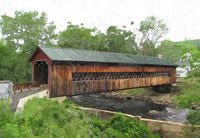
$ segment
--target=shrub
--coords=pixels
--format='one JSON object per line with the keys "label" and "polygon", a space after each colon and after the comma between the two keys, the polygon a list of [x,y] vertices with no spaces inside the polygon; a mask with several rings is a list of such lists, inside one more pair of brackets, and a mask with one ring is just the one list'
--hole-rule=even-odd
{"label": "shrub", "polygon": [[108,137],[114,137],[127,138],[131,138],[135,137],[139,138],[143,137],[144,138],[155,138],[160,137],[156,134],[153,134],[153,133],[149,131],[148,127],[143,123],[138,120],[138,118],[134,118],[136,119],[126,117],[120,114],[116,114],[108,121],[91,121],[91,122],[93,125],[93,130],[97,131],[95,132],[96,136],[101,136],[101,131],[100,134],[99,134],[97,130],[99,130],[103,131],[106,135]]}
{"label": "shrub", "polygon": [[196,110],[198,111],[191,110],[190,111],[186,118],[188,120],[184,123],[187,125],[192,125],[188,127],[183,128],[185,129],[185,133],[183,133],[187,136],[196,137],[200,137],[200,111]]}
{"label": "shrub", "polygon": [[181,108],[192,108],[192,105],[200,105],[200,89],[199,80],[197,79],[192,79],[194,80],[189,79],[185,79],[187,80],[184,80],[183,84],[179,84],[178,87],[183,90],[181,94],[175,97],[175,102],[178,103],[178,107]]}

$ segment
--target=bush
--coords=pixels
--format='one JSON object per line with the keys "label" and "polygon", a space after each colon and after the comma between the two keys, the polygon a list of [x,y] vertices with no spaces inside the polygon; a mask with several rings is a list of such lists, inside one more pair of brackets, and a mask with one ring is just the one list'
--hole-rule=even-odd
{"label": "bush", "polygon": [[185,135],[190,136],[196,137],[200,137],[200,111],[196,111],[190,110],[190,111],[186,118],[188,120],[184,123],[187,125],[191,125],[191,126],[184,128],[186,129],[185,134]]}
{"label": "bush", "polygon": [[16,115],[8,110],[10,108],[1,103],[2,109],[1,107],[0,114],[0,137],[36,137],[34,136],[41,137],[82,137],[80,136],[87,137],[88,135],[88,131],[90,127],[90,122],[89,118],[84,112],[73,107],[69,102],[65,102],[61,104],[56,101],[51,101],[47,99],[43,98],[44,99],[32,98],[34,99],[28,101],[24,106],[24,110],[23,113]]}
{"label": "bush", "polygon": [[[138,120],[138,118],[134,118],[136,119],[126,117],[120,114],[116,114],[108,121],[97,121],[96,119],[90,122],[93,124],[93,128],[92,130],[96,133],[93,133],[97,136],[102,136],[102,132],[108,137],[114,137],[127,138],[131,138],[135,137],[139,138],[143,137],[144,138],[155,138],[159,137],[158,135],[154,134],[151,133],[153,132],[150,132],[147,126],[143,123]],[[99,131],[100,129],[101,131]]]}
{"label": "bush", "polygon": [[15,138],[22,137],[71,137],[89,137],[93,138],[98,137],[122,137],[120,138],[127,137],[158,137],[158,135],[155,135],[150,132],[146,125],[135,119],[128,118],[124,116],[118,114],[114,116],[108,121],[101,121],[96,118],[91,119],[84,111],[75,108],[69,101],[65,101],[61,104],[57,101],[52,101],[45,98],[41,99],[37,98],[33,98],[32,100],[27,101],[24,106],[24,112],[19,114],[14,115],[14,113],[9,111],[9,106],[8,102],[1,101],[0,106],[0,137],[10,137]]}
{"label": "bush", "polygon": [[192,108],[192,105],[199,105],[200,107],[200,86],[199,79],[185,79],[183,83],[178,85],[178,88],[182,90],[183,90],[181,94],[177,96],[176,95],[175,102],[178,103],[178,107],[181,108]]}

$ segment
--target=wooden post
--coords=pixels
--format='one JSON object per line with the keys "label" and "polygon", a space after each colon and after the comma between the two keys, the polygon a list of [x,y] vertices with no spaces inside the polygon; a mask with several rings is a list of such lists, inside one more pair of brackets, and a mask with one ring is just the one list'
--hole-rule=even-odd
{"label": "wooden post", "polygon": [[31,91],[31,85],[28,86],[29,91]]}
{"label": "wooden post", "polygon": [[23,86],[21,86],[20,89],[20,93],[24,92],[23,91]]}

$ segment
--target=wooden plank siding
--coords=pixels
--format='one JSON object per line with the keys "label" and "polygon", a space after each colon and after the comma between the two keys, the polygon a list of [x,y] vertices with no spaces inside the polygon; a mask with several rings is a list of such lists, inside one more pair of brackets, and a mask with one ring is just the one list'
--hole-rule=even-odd
{"label": "wooden plank siding", "polygon": [[[53,65],[52,63],[51,68],[51,79],[50,88],[51,86],[50,95],[51,97],[62,96],[74,95],[90,93],[105,91],[109,91],[126,89],[142,87],[154,86],[159,85],[170,84],[175,83],[176,76],[176,67],[161,67],[163,66],[155,67],[142,67],[120,66],[108,66],[88,65],[82,66],[78,64],[79,65]],[[73,81],[72,74],[75,73],[93,73],[96,72],[94,73],[118,72],[116,73],[123,72],[170,72],[170,76],[168,77],[151,77],[145,76],[142,78],[132,78],[114,79],[116,78],[111,79],[91,80],[85,80]]]}

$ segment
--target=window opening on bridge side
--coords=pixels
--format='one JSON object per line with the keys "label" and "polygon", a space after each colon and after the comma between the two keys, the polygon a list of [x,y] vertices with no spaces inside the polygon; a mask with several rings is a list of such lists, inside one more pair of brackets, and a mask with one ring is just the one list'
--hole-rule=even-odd
{"label": "window opening on bridge side", "polygon": [[90,72],[92,73],[72,73],[72,80],[75,81],[92,80],[104,80],[119,79],[123,79],[140,78],[145,78],[162,77],[170,77],[170,72],[97,72],[99,73],[95,72]]}

